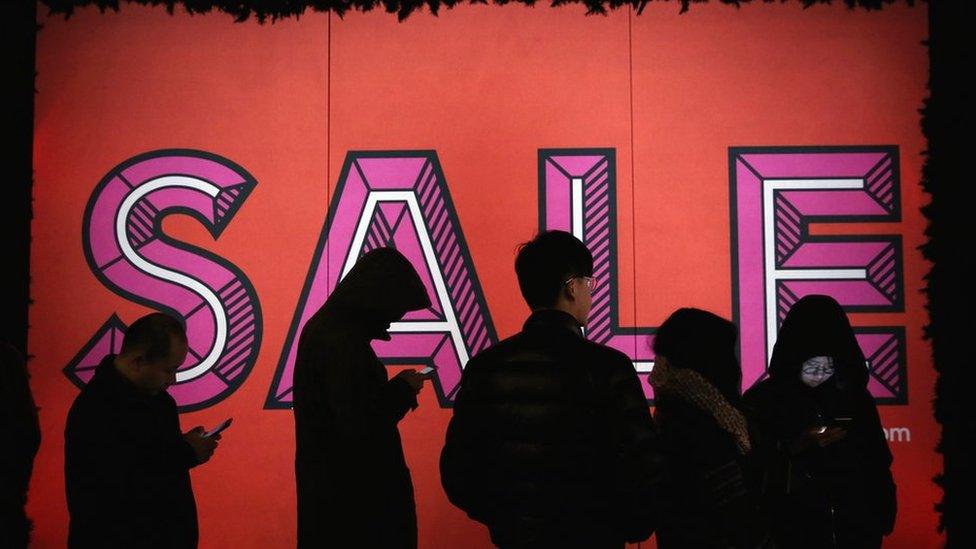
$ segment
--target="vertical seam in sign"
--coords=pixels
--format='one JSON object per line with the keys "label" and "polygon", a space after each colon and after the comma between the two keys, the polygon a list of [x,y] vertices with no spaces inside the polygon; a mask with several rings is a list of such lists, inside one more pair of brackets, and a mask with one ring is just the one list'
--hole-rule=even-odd
{"label": "vertical seam in sign", "polygon": [[331,295],[331,275],[330,246],[328,240],[328,234],[332,220],[329,219],[329,213],[331,210],[331,37],[331,32],[332,10],[327,11],[327,80],[326,84],[327,106],[327,175],[326,173],[327,186],[326,221],[325,225],[326,239],[325,243],[326,261],[326,292]]}
{"label": "vertical seam in sign", "polygon": [[[635,163],[636,165],[634,130],[634,97],[633,74],[633,54],[632,21],[633,6],[628,5],[628,51],[629,73],[630,152],[631,156],[631,207],[632,285],[633,324],[637,327],[637,312],[636,257],[636,212],[635,208],[636,200],[636,176]],[[639,356],[637,347],[639,338],[634,337],[634,357]]]}

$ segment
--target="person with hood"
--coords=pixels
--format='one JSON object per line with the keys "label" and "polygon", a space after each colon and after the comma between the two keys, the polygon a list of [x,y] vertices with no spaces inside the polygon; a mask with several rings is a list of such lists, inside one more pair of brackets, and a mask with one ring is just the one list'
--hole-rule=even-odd
{"label": "person with hood", "polygon": [[747,392],[744,399],[759,428],[758,452],[764,465],[764,500],[772,515],[774,534],[783,547],[814,548],[833,547],[866,549],[880,546],[883,537],[893,530],[896,512],[895,486],[890,469],[892,460],[874,400],[867,389],[868,375],[865,359],[844,310],[833,298],[812,294],[797,301],[784,319],[773,353],[767,377]]}
{"label": "person with hood", "polygon": [[426,308],[431,304],[426,290],[410,262],[394,248],[378,248],[363,255],[333,291],[323,306],[307,322],[300,337],[294,374],[294,402],[299,548],[339,547],[352,542],[356,547],[409,548],[417,547],[417,528],[412,482],[405,460],[397,424],[414,407],[425,377],[413,370],[405,370],[388,380],[386,370],[371,347],[371,339],[389,340],[388,326],[408,312]]}
{"label": "person with hood", "polygon": [[621,352],[586,339],[581,328],[587,323],[594,285],[592,256],[584,244],[566,231],[548,231],[521,247],[515,265],[521,291],[532,311],[521,332],[477,354],[466,365],[441,456],[441,480],[449,500],[474,519],[487,525],[493,542],[504,548],[622,548],[625,543],[646,540],[655,529],[658,511],[658,491],[664,472],[653,421],[631,360]]}
{"label": "person with hood", "polygon": [[659,328],[654,339],[655,364],[649,380],[655,391],[655,418],[669,466],[664,510],[657,534],[658,547],[662,549],[681,548],[749,548],[772,547],[772,541],[762,516],[750,464],[752,443],[746,418],[740,409],[741,371],[735,352],[737,333],[734,324],[710,312],[685,307],[674,312]]}

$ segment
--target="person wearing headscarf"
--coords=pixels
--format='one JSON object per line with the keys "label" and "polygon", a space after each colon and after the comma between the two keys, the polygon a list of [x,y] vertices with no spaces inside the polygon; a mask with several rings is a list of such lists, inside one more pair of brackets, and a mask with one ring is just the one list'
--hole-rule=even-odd
{"label": "person wearing headscarf", "polygon": [[655,416],[669,468],[665,509],[657,535],[658,546],[662,548],[756,548],[773,546],[767,526],[760,513],[758,498],[751,479],[749,463],[752,447],[748,423],[740,408],[741,371],[735,353],[737,331],[732,323],[709,312],[691,308],[683,308],[673,313],[657,331],[654,341],[655,363],[649,380],[655,391]]}
{"label": "person wearing headscarf", "polygon": [[840,305],[829,296],[811,295],[800,299],[789,311],[778,334],[767,377],[744,395],[746,406],[755,419],[759,432],[757,451],[764,464],[764,500],[772,516],[775,537],[784,547],[813,548],[834,547],[863,549],[880,547],[883,536],[892,531],[896,513],[895,485],[890,470],[892,459],[874,400],[867,389],[868,375],[865,359],[847,317]]}
{"label": "person wearing headscarf", "polygon": [[0,342],[0,419],[5,443],[0,455],[0,547],[24,548],[28,546],[31,523],[25,512],[28,488],[35,458],[41,440],[37,409],[30,389],[28,372],[25,360],[18,350],[5,342]]}
{"label": "person wearing headscarf", "polygon": [[397,425],[409,410],[416,408],[423,377],[414,370],[404,370],[391,379],[370,345],[373,339],[389,340],[388,326],[408,312],[429,307],[428,294],[415,270],[404,256],[392,248],[378,248],[363,255],[322,306],[306,323],[299,341],[294,376],[294,410],[296,434],[296,466],[299,548],[338,547],[353,541],[358,547],[409,548],[417,547],[417,529],[413,489]]}

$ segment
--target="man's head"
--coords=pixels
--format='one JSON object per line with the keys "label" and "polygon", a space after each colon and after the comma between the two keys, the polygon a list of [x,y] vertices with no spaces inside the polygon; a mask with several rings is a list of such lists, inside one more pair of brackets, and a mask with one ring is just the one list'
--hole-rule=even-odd
{"label": "man's head", "polygon": [[591,306],[591,292],[596,282],[593,278],[593,260],[590,252],[583,243],[568,232],[560,231],[548,231],[539,234],[532,240],[521,245],[516,260],[515,267],[522,295],[532,310],[547,309],[558,309],[573,315],[581,326],[586,324]]}
{"label": "man's head", "polygon": [[173,317],[162,313],[154,313],[136,320],[126,331],[121,350],[115,362],[120,373],[139,389],[151,395],[158,394],[175,382],[176,370],[184,361],[188,351],[187,338],[183,325]]}

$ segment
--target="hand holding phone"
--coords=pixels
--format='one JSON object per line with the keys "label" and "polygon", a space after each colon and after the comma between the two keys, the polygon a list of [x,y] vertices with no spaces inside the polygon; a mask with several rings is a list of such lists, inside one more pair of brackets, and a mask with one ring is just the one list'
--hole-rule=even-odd
{"label": "hand holding phone", "polygon": [[408,384],[415,393],[418,393],[421,389],[426,378],[417,371],[413,369],[407,369],[399,372],[394,376],[393,380],[400,380]]}
{"label": "hand holding phone", "polygon": [[794,454],[805,451],[815,446],[822,448],[826,447],[844,438],[847,434],[847,430],[840,424],[831,421],[829,425],[821,425],[816,427],[812,427],[801,432],[789,447],[790,452]]}
{"label": "hand holding phone", "polygon": [[422,369],[418,372],[421,375],[425,377],[431,377],[436,369],[436,368],[432,366],[429,366]]}
{"label": "hand holding phone", "polygon": [[231,425],[232,421],[232,418],[228,418],[220,424],[214,428],[206,432],[201,436],[209,438],[214,436],[220,433]]}

